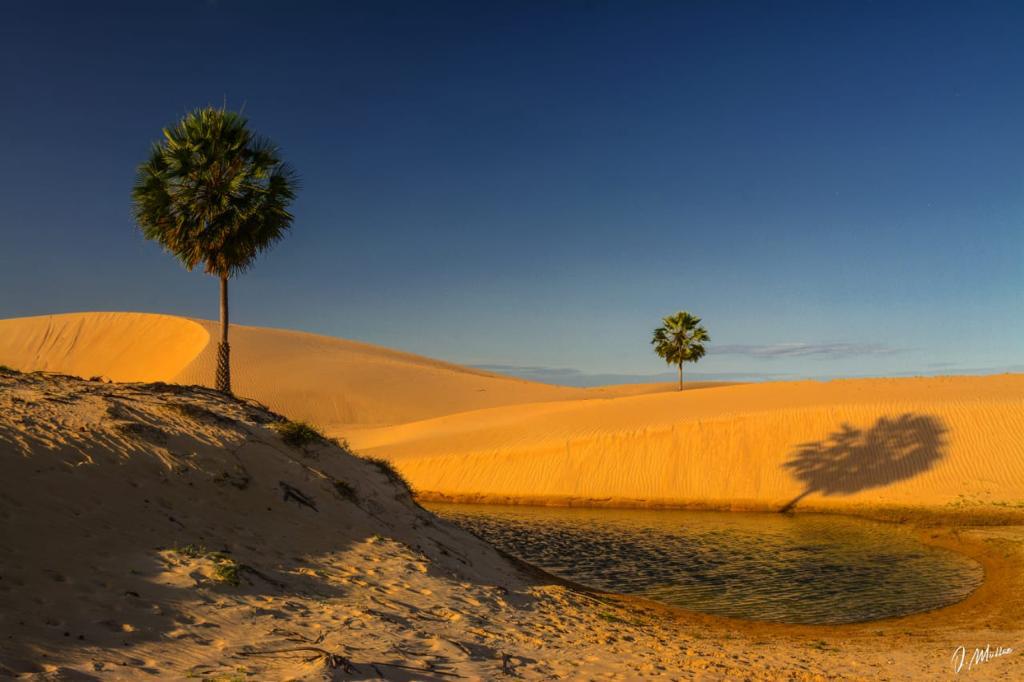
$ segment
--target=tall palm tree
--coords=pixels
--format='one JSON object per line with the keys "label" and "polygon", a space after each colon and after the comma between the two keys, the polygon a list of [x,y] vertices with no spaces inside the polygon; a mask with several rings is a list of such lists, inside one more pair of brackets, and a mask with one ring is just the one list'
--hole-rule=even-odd
{"label": "tall palm tree", "polygon": [[250,132],[245,117],[227,110],[208,107],[188,113],[173,127],[163,129],[163,140],[154,144],[150,157],[139,168],[133,191],[135,221],[146,238],[157,241],[165,250],[177,257],[189,271],[200,265],[205,272],[220,279],[221,340],[218,349],[216,389],[231,393],[228,300],[228,279],[250,268],[258,255],[282,238],[294,219],[287,209],[298,188],[294,171],[280,159],[276,145]]}
{"label": "tall palm tree", "polygon": [[679,391],[683,390],[682,379],[683,362],[696,362],[707,353],[703,343],[710,342],[710,337],[701,323],[701,319],[685,311],[680,311],[673,315],[663,318],[663,325],[653,331],[652,343],[655,347],[655,352],[669,364],[678,366],[679,376]]}

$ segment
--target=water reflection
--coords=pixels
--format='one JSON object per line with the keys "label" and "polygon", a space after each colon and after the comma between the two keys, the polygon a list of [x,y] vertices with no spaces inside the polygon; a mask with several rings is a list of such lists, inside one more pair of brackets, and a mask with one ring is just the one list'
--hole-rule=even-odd
{"label": "water reflection", "polygon": [[698,611],[742,618],[794,623],[842,623],[864,621],[929,610],[962,600],[980,584],[984,574],[979,564],[956,553],[925,546],[908,530],[896,526],[837,516],[582,509],[433,504],[430,508],[517,556],[555,574],[598,589],[643,596]]}

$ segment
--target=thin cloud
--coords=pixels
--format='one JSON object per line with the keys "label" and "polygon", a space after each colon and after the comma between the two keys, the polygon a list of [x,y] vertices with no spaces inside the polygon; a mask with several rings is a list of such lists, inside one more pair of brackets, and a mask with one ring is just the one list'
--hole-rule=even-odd
{"label": "thin cloud", "polygon": [[[689,371],[684,378],[689,381],[758,382],[788,380],[813,380],[824,381],[847,378],[900,377],[947,375],[980,375],[1024,372],[1024,364],[981,367],[930,368],[926,366],[916,370],[902,370],[873,373],[830,373],[808,372],[790,373],[753,371],[747,372],[734,371],[716,372]],[[518,365],[510,364],[469,364],[469,366],[484,370],[544,383],[580,387],[589,387],[622,384],[637,384],[677,381],[675,372],[648,374],[609,373],[590,373],[574,368]]]}
{"label": "thin cloud", "polygon": [[803,343],[785,343],[766,345],[747,345],[743,344],[712,346],[709,350],[709,354],[722,355],[738,355],[755,358],[820,357],[832,359],[849,357],[866,356],[890,355],[902,352],[905,350],[881,344],[865,343],[823,343],[819,344]]}
{"label": "thin cloud", "polygon": [[549,376],[581,376],[585,374],[580,370],[572,368],[559,368],[540,366],[527,366],[507,364],[474,364],[470,366],[475,368],[493,372],[518,375],[525,374],[535,374]]}
{"label": "thin cloud", "polygon": [[[677,375],[673,372],[648,374],[610,373],[589,373],[574,368],[514,365],[510,364],[470,364],[475,368],[545,383],[585,387],[621,384],[648,383],[675,381]],[[711,381],[761,381],[775,379],[797,378],[797,375],[786,373],[742,372],[707,372],[691,371],[686,374],[686,380]]]}

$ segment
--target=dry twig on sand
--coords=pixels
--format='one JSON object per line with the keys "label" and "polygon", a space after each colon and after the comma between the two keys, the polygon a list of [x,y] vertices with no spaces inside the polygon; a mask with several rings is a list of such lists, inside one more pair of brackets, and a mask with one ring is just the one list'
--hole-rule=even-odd
{"label": "dry twig on sand", "polygon": [[319,647],[307,646],[290,648],[258,651],[254,650],[247,650],[239,653],[243,656],[270,656],[309,652],[314,653],[307,660],[311,661],[321,659],[331,669],[341,669],[347,673],[354,673],[358,672],[349,658],[342,655],[333,653]]}
{"label": "dry twig on sand", "polygon": [[279,485],[284,493],[283,497],[284,501],[293,500],[300,504],[308,507],[316,511],[318,511],[315,501],[297,488],[283,481],[279,481]]}
{"label": "dry twig on sand", "polygon": [[[308,661],[322,660],[331,670],[340,669],[349,674],[354,674],[359,672],[354,663],[346,656],[328,651],[320,647],[310,646],[302,646],[279,649],[263,650],[245,650],[238,653],[243,656],[275,656],[293,654],[310,653],[314,654],[306,659]],[[438,670],[430,666],[424,668],[392,663],[375,663],[367,664],[379,672],[378,666],[390,667],[422,673],[429,673],[435,675],[456,678],[464,677],[456,673]]]}

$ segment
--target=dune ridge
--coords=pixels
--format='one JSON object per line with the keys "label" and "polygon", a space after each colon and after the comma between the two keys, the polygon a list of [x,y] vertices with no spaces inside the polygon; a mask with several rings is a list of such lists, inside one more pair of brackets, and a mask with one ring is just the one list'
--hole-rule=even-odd
{"label": "dune ridge", "polygon": [[[466,410],[514,403],[576,398],[588,395],[586,390],[544,384],[513,378],[365,343],[300,332],[232,325],[231,334],[234,388],[237,394],[253,398],[294,418],[309,420],[331,430],[340,426],[394,424]],[[0,363],[21,371],[44,370],[88,378],[97,374],[115,381],[157,381],[211,386],[216,360],[216,343],[219,333],[219,322],[146,313],[88,312],[0,320]]]}
{"label": "dune ridge", "polygon": [[[237,394],[255,399],[293,418],[307,420],[333,432],[348,428],[392,425],[470,410],[522,403],[609,397],[667,390],[668,384],[583,388],[557,386],[506,376],[361,342],[301,332],[231,324],[233,388]],[[45,370],[87,378],[98,375],[117,381],[154,381],[211,386],[216,363],[216,342],[220,333],[219,322],[146,313],[103,312],[62,314],[0,320],[0,363],[21,371]],[[693,382],[688,388],[707,385]]]}
{"label": "dune ridge", "polygon": [[208,346],[209,334],[202,325],[188,319],[167,315],[143,313],[97,312],[62,314],[0,320],[0,363],[22,371],[51,371],[85,377],[100,376],[116,381],[171,381]]}

